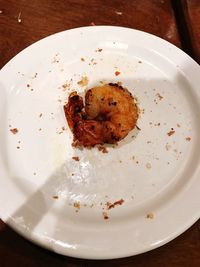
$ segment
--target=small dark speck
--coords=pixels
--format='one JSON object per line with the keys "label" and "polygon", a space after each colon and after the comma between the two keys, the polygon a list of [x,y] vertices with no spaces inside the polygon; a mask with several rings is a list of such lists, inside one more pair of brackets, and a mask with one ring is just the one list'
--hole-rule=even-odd
{"label": "small dark speck", "polygon": [[139,60],[138,63],[142,64],[141,63],[143,62]]}

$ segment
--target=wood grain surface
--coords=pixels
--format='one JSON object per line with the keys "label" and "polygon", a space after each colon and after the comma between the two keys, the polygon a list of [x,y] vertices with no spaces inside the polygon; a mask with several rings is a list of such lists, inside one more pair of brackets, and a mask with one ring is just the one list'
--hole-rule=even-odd
{"label": "wood grain surface", "polygon": [[[128,27],[141,30],[152,33],[163,38],[180,47],[181,47],[180,34],[177,29],[176,21],[170,0],[165,0],[78,0],[30,0],[0,0],[0,68],[19,52],[34,42],[51,34],[72,28],[94,24],[97,25],[114,25]],[[75,259],[58,255],[41,248],[31,243],[20,236],[13,231],[0,220],[0,266],[18,266],[22,267],[27,266],[33,267],[38,266],[67,266],[71,267],[82,266],[134,266],[153,267],[157,266],[168,267],[178,266],[185,267],[200,267],[200,220],[183,234],[164,246],[153,251],[133,257],[106,261],[93,261],[89,260]],[[193,38],[194,49],[199,57],[199,24],[195,26],[196,20],[199,21],[197,9],[199,10],[198,0],[188,1],[187,18],[190,23],[191,38]]]}
{"label": "wood grain surface", "polygon": [[200,64],[200,1],[198,0],[182,0],[182,4],[186,26],[188,30],[189,34],[189,40],[190,38],[192,52],[195,60]]}

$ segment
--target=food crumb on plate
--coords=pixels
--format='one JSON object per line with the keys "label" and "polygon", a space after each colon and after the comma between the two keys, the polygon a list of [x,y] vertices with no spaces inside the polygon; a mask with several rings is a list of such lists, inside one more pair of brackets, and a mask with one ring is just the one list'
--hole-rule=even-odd
{"label": "food crumb on plate", "polygon": [[66,83],[62,85],[63,91],[64,91],[70,88],[70,83],[67,83],[66,81]]}
{"label": "food crumb on plate", "polygon": [[55,195],[54,194],[53,199],[58,199],[58,197],[59,196]]}
{"label": "food crumb on plate", "polygon": [[14,134],[16,134],[20,131],[16,128],[12,128],[14,129],[10,129],[10,132]]}
{"label": "food crumb on plate", "polygon": [[174,134],[175,132],[176,131],[172,130],[168,132],[167,135],[170,136]]}
{"label": "food crumb on plate", "polygon": [[185,137],[186,141],[191,141],[191,137],[186,137],[186,139]]}
{"label": "food crumb on plate", "polygon": [[121,75],[120,74],[120,72],[119,71],[115,71],[115,76]]}
{"label": "food crumb on plate", "polygon": [[106,212],[102,212],[103,217],[105,220],[109,219],[109,217],[107,213]]}
{"label": "food crumb on plate", "polygon": [[81,61],[84,62],[86,60],[82,57],[81,56]]}
{"label": "food crumb on plate", "polygon": [[161,100],[163,99],[163,96],[158,93],[156,95],[160,101]]}
{"label": "food crumb on plate", "polygon": [[95,50],[95,52],[102,52],[103,49],[101,48],[97,48],[99,49]]}
{"label": "food crumb on plate", "polygon": [[38,73],[37,72],[33,75],[32,79],[33,79],[37,78]]}
{"label": "food crumb on plate", "polygon": [[121,199],[117,201],[116,201],[113,203],[107,202],[106,205],[108,210],[113,209],[111,208],[115,208],[115,206],[120,205],[121,205],[125,202],[123,201],[125,200]]}
{"label": "food crumb on plate", "polygon": [[80,210],[80,202],[74,202],[73,205],[77,210],[76,211]]}
{"label": "food crumb on plate", "polygon": [[77,84],[83,87],[88,85],[89,81],[88,77],[87,76],[83,76],[80,81],[77,82]]}
{"label": "food crumb on plate", "polygon": [[150,163],[148,163],[150,162],[146,163],[146,167],[147,169],[151,169],[151,167],[152,167]]}
{"label": "food crumb on plate", "polygon": [[171,145],[167,143],[165,146],[165,147],[168,152],[171,148]]}
{"label": "food crumb on plate", "polygon": [[108,153],[108,151],[106,147],[102,146],[98,146],[98,150],[102,152],[103,153]]}
{"label": "food crumb on plate", "polygon": [[154,219],[154,214],[151,212],[147,214],[146,217],[148,219]]}
{"label": "food crumb on plate", "polygon": [[72,159],[76,161],[79,161],[81,159],[77,156],[73,156]]}

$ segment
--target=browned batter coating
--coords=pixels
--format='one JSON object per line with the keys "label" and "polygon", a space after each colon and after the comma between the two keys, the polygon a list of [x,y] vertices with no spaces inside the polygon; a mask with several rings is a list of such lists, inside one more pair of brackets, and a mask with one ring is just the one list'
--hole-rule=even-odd
{"label": "browned batter coating", "polygon": [[108,84],[101,86],[92,88],[87,91],[85,97],[85,108],[83,102],[83,98],[74,92],[69,95],[68,102],[64,107],[65,114],[70,128],[72,130],[74,137],[74,144],[80,146],[91,147],[96,145],[105,143],[114,144],[123,139],[136,125],[138,117],[138,109],[133,97],[128,90],[117,84]]}

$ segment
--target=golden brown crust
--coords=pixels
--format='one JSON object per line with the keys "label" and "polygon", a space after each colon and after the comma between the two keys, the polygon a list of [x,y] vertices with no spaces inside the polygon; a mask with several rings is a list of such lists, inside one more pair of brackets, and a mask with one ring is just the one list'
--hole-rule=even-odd
{"label": "golden brown crust", "polygon": [[74,135],[74,141],[79,145],[89,147],[96,146],[94,145],[107,143],[114,144],[123,139],[136,125],[138,117],[138,109],[133,97],[128,90],[117,84],[107,84],[102,86],[92,88],[87,91],[85,97],[85,107],[84,107],[82,98],[75,92],[71,93],[68,99],[68,103],[64,107],[65,114],[70,128]]}

